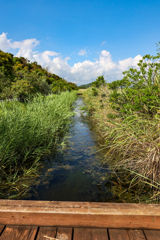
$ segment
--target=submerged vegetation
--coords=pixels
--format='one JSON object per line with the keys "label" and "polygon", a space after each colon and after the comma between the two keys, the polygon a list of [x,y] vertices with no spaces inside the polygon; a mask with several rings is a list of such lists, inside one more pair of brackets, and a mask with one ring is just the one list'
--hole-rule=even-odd
{"label": "submerged vegetation", "polygon": [[[112,171],[116,177],[115,185],[112,189],[115,194],[124,202],[160,202],[160,114],[160,61],[159,63],[160,54],[154,57],[149,55],[145,55],[142,60],[140,60],[136,69],[130,68],[129,71],[123,72],[124,76],[122,80],[118,80],[111,83],[103,84],[89,88],[83,94],[88,111],[93,121],[97,124],[99,133],[104,140],[104,145],[103,147],[106,151],[106,162],[108,162]],[[95,81],[98,82],[99,78]]]}

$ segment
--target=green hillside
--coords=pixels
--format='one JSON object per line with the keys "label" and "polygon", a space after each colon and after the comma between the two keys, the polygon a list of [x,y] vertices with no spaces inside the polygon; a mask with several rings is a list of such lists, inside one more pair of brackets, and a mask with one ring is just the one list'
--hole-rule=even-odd
{"label": "green hillside", "polygon": [[67,91],[78,90],[77,85],[71,82],[68,82],[64,79],[60,77],[55,74],[51,73],[36,62],[32,62],[23,57],[15,57],[10,53],[6,53],[0,50],[0,99],[11,99],[15,97],[22,101],[31,97],[37,93],[44,95],[47,95],[51,93],[58,93],[63,91]]}

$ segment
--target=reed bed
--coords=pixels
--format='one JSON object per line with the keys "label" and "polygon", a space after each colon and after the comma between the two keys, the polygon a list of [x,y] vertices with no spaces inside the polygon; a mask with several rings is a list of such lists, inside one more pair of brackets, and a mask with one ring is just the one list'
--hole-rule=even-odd
{"label": "reed bed", "polygon": [[75,91],[71,92],[64,92],[59,95],[41,96],[36,96],[31,102],[25,103],[20,103],[16,101],[8,102],[1,102],[0,105],[0,174],[0,198],[12,198],[21,197],[25,194],[31,183],[37,175],[37,170],[40,164],[43,154],[49,154],[51,149],[59,144],[61,144],[66,133],[71,122],[71,118],[74,114],[72,107],[72,104],[75,100],[77,96]]}
{"label": "reed bed", "polygon": [[[134,113],[131,115],[124,118],[118,116],[114,119],[108,117],[108,114],[119,114],[110,107],[109,98],[110,90],[105,86],[98,89],[98,96],[93,96],[91,87],[83,94],[87,108],[91,115],[90,117],[97,127],[96,128],[103,139],[104,144],[101,147],[106,150],[105,160],[110,166],[111,171],[116,174],[120,184],[122,187],[122,183],[128,187],[121,189],[121,192],[127,192],[136,186],[136,196],[132,201],[147,202],[147,203],[160,201],[160,117],[158,113],[152,118],[146,115]],[[144,192],[149,197],[144,198]],[[122,201],[131,201],[129,198]],[[101,97],[105,95],[105,97]],[[141,198],[142,194],[143,198]]]}

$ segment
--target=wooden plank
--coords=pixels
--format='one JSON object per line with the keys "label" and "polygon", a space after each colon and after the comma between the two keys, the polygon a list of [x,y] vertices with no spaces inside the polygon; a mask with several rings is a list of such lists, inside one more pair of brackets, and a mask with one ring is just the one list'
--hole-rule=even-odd
{"label": "wooden plank", "polygon": [[35,238],[38,227],[32,226],[34,227],[28,226],[6,226],[6,227],[0,238],[0,240],[23,240],[21,239],[26,240],[34,240]]}
{"label": "wooden plank", "polygon": [[14,200],[13,200],[0,200],[0,224],[26,225],[49,226],[83,227],[88,227],[111,228],[129,228],[156,229],[160,229],[160,204],[133,204],[113,203],[71,202],[65,202],[43,201]]}
{"label": "wooden plank", "polygon": [[110,240],[130,240],[128,234],[127,230],[123,229],[109,229],[109,234]]}
{"label": "wooden plank", "polygon": [[94,240],[108,240],[108,236],[107,229],[100,229],[92,228],[94,229],[90,229],[91,233],[91,239]]}
{"label": "wooden plank", "polygon": [[130,238],[130,240],[146,240],[146,239],[142,230],[138,230],[134,229],[136,230],[131,229],[133,230],[128,230],[128,234]]}
{"label": "wooden plank", "polygon": [[56,238],[58,240],[72,240],[72,228],[60,227],[58,227]]}
{"label": "wooden plank", "polygon": [[103,229],[91,228],[74,228],[74,231],[73,240],[83,240],[81,239],[86,240],[108,240],[108,238],[107,229]]}
{"label": "wooden plank", "polygon": [[36,240],[50,240],[56,237],[56,227],[40,227]]}
{"label": "wooden plank", "polygon": [[91,232],[89,228],[74,228],[73,240],[83,240],[81,239],[86,240],[91,240]]}
{"label": "wooden plank", "polygon": [[144,230],[145,235],[147,239],[148,240],[160,240],[160,231],[158,230]]}
{"label": "wooden plank", "polygon": [[0,225],[0,236],[5,226],[4,225]]}

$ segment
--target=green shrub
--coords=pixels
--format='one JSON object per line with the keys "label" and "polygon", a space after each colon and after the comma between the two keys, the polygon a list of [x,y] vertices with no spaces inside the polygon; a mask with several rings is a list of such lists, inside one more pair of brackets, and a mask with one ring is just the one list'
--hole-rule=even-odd
{"label": "green shrub", "polygon": [[92,95],[94,96],[98,96],[98,90],[97,89],[93,87],[92,90]]}
{"label": "green shrub", "polygon": [[124,76],[122,80],[115,81],[107,85],[114,91],[110,95],[110,102],[112,102],[112,106],[114,109],[119,108],[121,113],[126,114],[131,114],[134,112],[141,114],[148,114],[152,117],[160,108],[160,64],[158,60],[160,57],[158,55],[154,57],[149,55],[145,55],[142,60],[138,62],[139,70],[131,68],[127,71],[123,72]]}
{"label": "green shrub", "polygon": [[98,88],[103,85],[105,85],[105,81],[103,76],[99,76],[96,80],[97,81],[92,82],[92,86],[96,87],[97,88]]}

